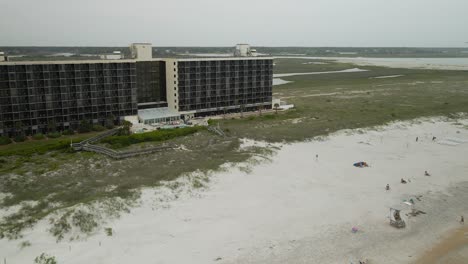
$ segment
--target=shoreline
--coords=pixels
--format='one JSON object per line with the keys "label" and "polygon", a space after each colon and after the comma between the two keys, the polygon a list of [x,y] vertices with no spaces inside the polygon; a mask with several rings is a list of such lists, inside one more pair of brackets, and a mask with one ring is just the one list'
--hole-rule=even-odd
{"label": "shoreline", "polygon": [[468,225],[460,225],[460,227],[455,228],[450,231],[438,242],[432,247],[423,253],[419,258],[414,264],[430,264],[445,263],[458,264],[468,263]]}

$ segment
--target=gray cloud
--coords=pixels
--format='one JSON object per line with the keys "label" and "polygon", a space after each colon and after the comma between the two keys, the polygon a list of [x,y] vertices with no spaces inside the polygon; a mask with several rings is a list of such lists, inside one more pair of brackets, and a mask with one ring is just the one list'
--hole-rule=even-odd
{"label": "gray cloud", "polygon": [[17,45],[30,46],[35,45],[74,46],[125,46],[132,42],[150,42],[157,46],[230,46],[240,42],[268,46],[425,46],[438,47],[465,46],[468,39],[466,28],[468,24],[468,1],[464,0],[277,0],[165,0],[30,0],[0,0],[0,45]]}

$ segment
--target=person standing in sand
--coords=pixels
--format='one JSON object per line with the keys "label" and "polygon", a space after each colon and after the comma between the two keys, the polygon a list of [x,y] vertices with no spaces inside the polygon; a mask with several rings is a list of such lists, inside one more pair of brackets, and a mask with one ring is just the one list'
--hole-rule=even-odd
{"label": "person standing in sand", "polygon": [[416,142],[418,142],[418,139],[420,138],[416,137]]}
{"label": "person standing in sand", "polygon": [[463,214],[460,218],[460,224],[464,224],[464,217]]}

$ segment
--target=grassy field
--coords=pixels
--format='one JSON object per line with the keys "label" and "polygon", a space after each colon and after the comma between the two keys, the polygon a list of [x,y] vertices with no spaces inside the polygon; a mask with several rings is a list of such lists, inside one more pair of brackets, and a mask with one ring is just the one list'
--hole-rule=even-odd
{"label": "grassy field", "polygon": [[[228,129],[237,137],[245,137],[269,141],[298,141],[346,128],[353,128],[373,126],[396,120],[405,120],[423,116],[444,115],[459,112],[468,112],[468,73],[460,71],[424,70],[398,69],[367,66],[361,68],[369,71],[363,72],[292,76],[281,78],[293,82],[274,87],[274,97],[280,98],[295,105],[296,109],[273,116],[265,116],[243,120],[229,120],[221,121],[221,127]],[[301,64],[307,60],[289,59],[282,59],[276,61],[277,67],[274,72],[281,73],[285,72],[284,68],[294,68],[294,72],[308,72],[346,69],[356,66],[332,62],[328,65]],[[391,75],[403,75],[395,78],[374,78]]]}
{"label": "grassy field", "polygon": [[50,138],[38,140],[28,140],[24,142],[16,143],[12,143],[8,145],[4,145],[0,146],[0,157],[4,157],[16,155],[23,156],[31,156],[37,154],[44,154],[51,151],[58,150],[65,150],[69,148],[71,142],[78,142],[93,136],[100,132],[89,132],[91,133],[73,135],[67,136],[64,135],[58,138]]}
{"label": "grassy field", "polygon": [[[300,141],[346,128],[356,128],[378,125],[395,120],[405,120],[423,116],[444,115],[468,111],[468,73],[460,71],[414,70],[377,67],[359,67],[369,71],[363,72],[283,77],[291,83],[274,87],[274,96],[297,106],[292,110],[275,114],[264,114],[241,119],[217,121],[229,136],[224,138],[203,130],[158,142],[146,142],[136,141],[134,147],[143,147],[169,143],[181,148],[118,161],[95,154],[66,152],[61,146],[69,145],[69,138],[16,144],[0,147],[0,207],[18,206],[19,210],[0,221],[0,237],[17,238],[25,228],[31,227],[39,220],[65,210],[61,217],[51,221],[54,235],[58,237],[70,229],[74,219],[93,219],[93,215],[83,217],[83,212],[66,209],[78,204],[88,205],[98,201],[120,198],[134,198],[138,196],[138,188],[145,186],[159,186],[161,182],[174,180],[182,174],[196,171],[205,172],[217,169],[226,162],[238,163],[256,155],[264,155],[270,153],[268,148],[259,148],[239,150],[240,138],[250,138],[272,142],[287,142]],[[357,66],[327,61],[327,64],[302,64],[313,60],[289,59],[280,59],[276,61],[275,73],[329,71],[348,69]],[[126,147],[118,138],[114,138],[114,147]],[[403,75],[395,78],[374,78],[389,75]],[[193,182],[194,187],[200,186],[200,179]],[[38,154],[31,154],[39,149]]]}

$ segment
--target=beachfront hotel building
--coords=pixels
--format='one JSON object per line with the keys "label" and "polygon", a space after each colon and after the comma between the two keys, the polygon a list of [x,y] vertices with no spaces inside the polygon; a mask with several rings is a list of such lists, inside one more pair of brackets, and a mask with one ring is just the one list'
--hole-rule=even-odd
{"label": "beachfront hotel building", "polygon": [[227,112],[251,111],[260,108],[270,109],[272,105],[272,84],[273,62],[271,58],[255,57],[233,57],[231,58],[220,58],[170,59],[166,60],[166,65],[167,97],[168,107],[184,115],[192,117],[221,114]]}
{"label": "beachfront hotel building", "polygon": [[187,120],[194,117],[233,112],[256,110],[260,108],[272,108],[272,89],[273,59],[269,57],[245,57],[157,59],[152,59],[151,44],[145,43],[138,43],[131,46],[132,59],[110,60],[64,61],[34,61],[0,62],[0,135],[13,136],[20,130],[28,135],[47,132],[51,123],[59,130],[76,129],[83,120],[96,124],[105,124],[111,117],[116,123],[128,116],[137,116],[140,122],[149,124],[154,120],[159,122],[173,120],[177,117]]}

